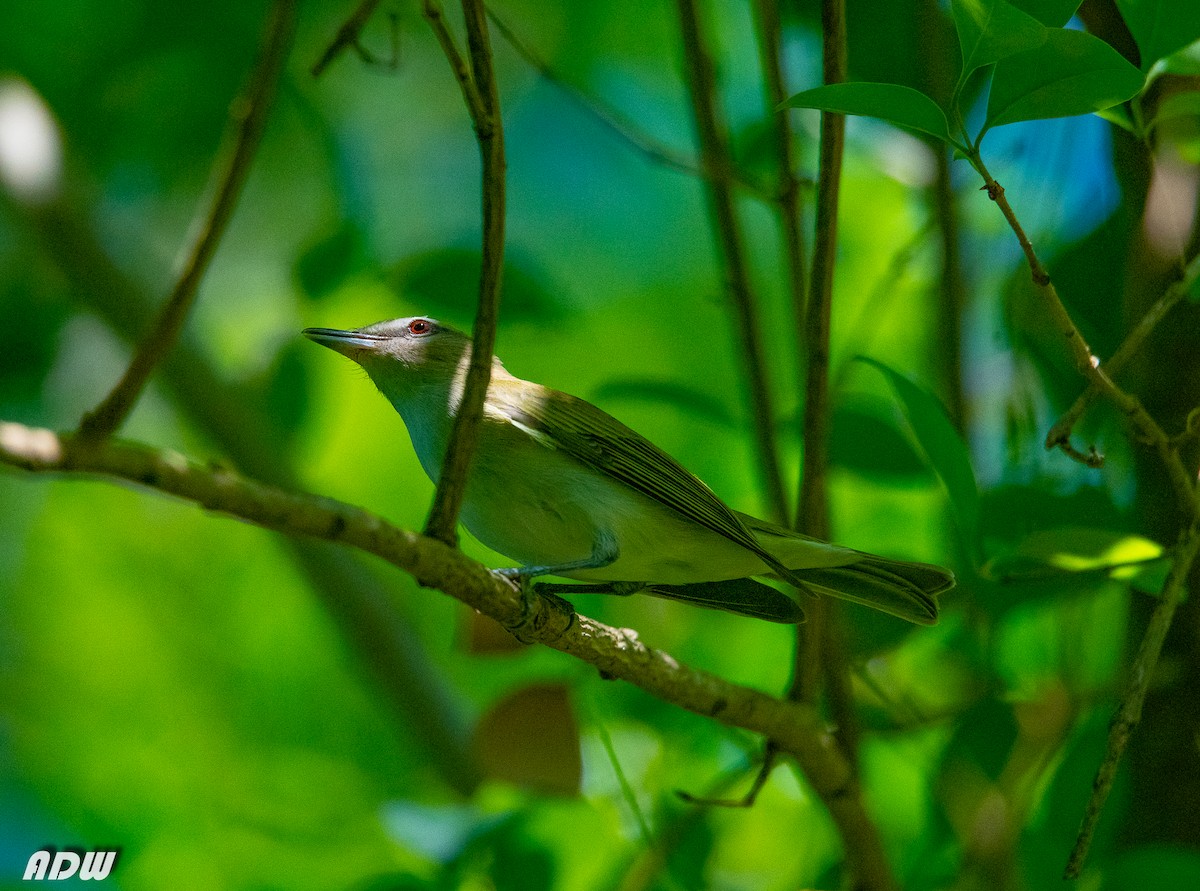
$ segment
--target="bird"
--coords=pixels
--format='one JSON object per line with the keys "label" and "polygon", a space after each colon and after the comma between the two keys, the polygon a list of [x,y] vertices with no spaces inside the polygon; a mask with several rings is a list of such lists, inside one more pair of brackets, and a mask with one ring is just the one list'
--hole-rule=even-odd
{"label": "bird", "polygon": [[[495,356],[459,521],[480,542],[519,565],[495,570],[527,589],[532,579],[548,575],[573,581],[543,587],[556,592],[645,593],[780,623],[801,623],[805,615],[797,600],[759,579],[777,579],[806,594],[839,597],[917,624],[932,625],[938,621],[938,595],[955,586],[953,572],[936,565],[890,559],[823,541],[729,508],[706,484],[648,439],[585,400],[512,375]],[[422,469],[437,484],[471,360],[472,340],[460,330],[427,316],[387,320],[355,329],[305,328],[302,335],[356,362],[403,419]]]}

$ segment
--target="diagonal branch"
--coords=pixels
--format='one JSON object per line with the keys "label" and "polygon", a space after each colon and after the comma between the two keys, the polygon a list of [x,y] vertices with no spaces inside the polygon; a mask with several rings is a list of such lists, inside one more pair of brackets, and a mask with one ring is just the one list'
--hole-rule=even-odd
{"label": "diagonal branch", "polygon": [[361,32],[379,4],[381,0],[361,0],[359,5],[339,29],[333,40],[310,70],[312,77],[319,77],[332,62],[347,48],[357,45]]}
{"label": "diagonal branch", "polygon": [[[697,177],[706,175],[693,159],[662,142],[642,128],[601,96],[588,94],[580,87],[567,81],[531,48],[489,7],[486,12],[496,30],[516,53],[545,80],[559,89],[595,120],[651,162]],[[734,170],[733,174],[738,184],[754,195],[765,199],[773,197],[763,185],[741,170]]]}
{"label": "diagonal branch", "polygon": [[1187,581],[1200,551],[1200,521],[1196,521],[1183,533],[1176,549],[1174,561],[1133,663],[1130,683],[1110,724],[1105,755],[1098,769],[1077,838],[1064,872],[1064,879],[1076,879],[1080,875],[1102,812],[1112,788],[1120,762],[1134,730],[1140,721],[1145,700],[1166,636],[1178,607],[1187,594]]}
{"label": "diagonal branch", "polygon": [[735,317],[751,404],[758,455],[758,465],[772,514],[782,523],[789,514],[774,433],[774,411],[761,332],[759,310],[751,283],[742,228],[734,205],[732,164],[727,126],[717,106],[714,66],[695,0],[677,0],[684,53],[686,78],[692,101],[694,121],[706,180],[708,200],[716,225],[719,256]]}
{"label": "diagonal branch", "polygon": [[559,597],[539,597],[528,611],[519,592],[506,581],[440,541],[397,528],[368,511],[326,498],[293,492],[256,482],[220,467],[193,461],[179,454],[121,440],[95,441],[18,424],[0,422],[0,464],[30,472],[125,481],[285,534],[327,540],[374,555],[413,575],[422,586],[437,588],[497,620],[529,642],[539,642],[591,664],[607,677],[620,678],[667,702],[722,723],[765,735],[798,761],[847,839],[871,838],[875,830],[865,812],[853,776],[815,708],[782,700],[684,665],[666,653],[644,645],[633,630],[614,628],[577,614]]}
{"label": "diagonal branch", "polygon": [[[403,615],[389,600],[392,591],[351,552],[310,540],[292,539],[287,551],[319,604],[332,618],[384,702],[392,711],[396,725],[411,735],[444,782],[461,794],[469,794],[481,780],[471,751],[468,713]],[[277,486],[295,489],[298,476],[287,460],[281,460],[279,446],[290,435],[284,424],[263,405],[250,387],[230,387],[198,348],[185,335],[161,365],[161,383],[179,411],[240,471]],[[53,204],[26,208],[25,222],[40,245],[43,257],[60,271],[81,307],[98,316],[119,338],[135,344],[139,335],[137,321],[152,313],[153,299],[115,267],[97,238],[87,209],[69,189]]]}
{"label": "diagonal branch", "polygon": [[82,418],[80,431],[83,435],[95,438],[108,436],[119,428],[132,409],[154,370],[175,345],[204,275],[233,213],[261,139],[294,31],[296,0],[276,0],[271,12],[257,68],[245,93],[231,105],[230,123],[238,131],[234,149],[229,156],[211,207],[197,235],[182,272],[150,332],[142,339],[126,372],[102,403]]}
{"label": "diagonal branch", "polygon": [[[1174,306],[1184,298],[1200,274],[1200,253],[1184,266],[1179,279],[1172,283],[1149,309],[1111,357],[1104,365],[1110,374],[1116,375],[1140,349],[1150,334]],[[1047,449],[1058,447],[1072,451],[1069,445],[1072,430],[1100,392],[1093,382],[1085,389],[1068,410],[1051,428],[1046,437],[1045,444]]]}

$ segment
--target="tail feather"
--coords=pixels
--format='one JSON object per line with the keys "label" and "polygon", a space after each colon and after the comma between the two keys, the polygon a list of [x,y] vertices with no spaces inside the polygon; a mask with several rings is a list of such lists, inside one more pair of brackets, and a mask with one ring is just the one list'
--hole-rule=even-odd
{"label": "tail feather", "polygon": [[933,625],[938,621],[938,594],[954,586],[954,576],[949,571],[933,565],[895,561],[864,554],[858,562],[840,567],[806,569],[798,572],[806,583],[818,592],[871,607],[918,624]]}
{"label": "tail feather", "polygon": [[820,541],[775,524],[744,514],[738,514],[739,519],[751,530],[765,549],[791,569],[790,575],[798,577],[802,589],[858,603],[919,624],[932,625],[938,621],[938,595],[954,586],[954,574],[948,570],[931,564],[893,560]]}

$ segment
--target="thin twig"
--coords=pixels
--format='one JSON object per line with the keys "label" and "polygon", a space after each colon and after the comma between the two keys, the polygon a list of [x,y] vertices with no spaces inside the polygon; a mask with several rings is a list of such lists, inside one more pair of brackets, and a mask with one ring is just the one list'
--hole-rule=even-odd
{"label": "thin twig", "polygon": [[493,68],[486,14],[481,0],[462,0],[471,70],[466,74],[461,58],[434,2],[426,0],[425,11],[461,84],[464,97],[471,115],[481,155],[482,229],[482,263],[471,359],[432,508],[426,525],[426,534],[448,543],[456,542],[456,527],[466,487],[490,379],[499,309],[505,230],[505,155],[500,102]]}
{"label": "thin twig", "polygon": [[[767,112],[772,131],[777,183],[775,202],[784,244],[787,288],[798,326],[797,344],[803,344],[804,319],[807,303],[807,272],[801,216],[801,186],[795,170],[791,116],[785,111],[778,111],[789,95],[782,51],[782,26],[778,0],[755,0],[755,11],[758,28],[758,41]],[[797,392],[804,392],[804,377],[797,382]]]}
{"label": "thin twig", "polygon": [[102,438],[117,430],[131,411],[155,368],[175,345],[204,275],[232,215],[261,139],[294,31],[296,0],[276,0],[269,17],[263,44],[256,70],[245,93],[231,105],[230,125],[238,130],[234,150],[229,156],[211,207],[200,228],[183,270],[152,329],[139,343],[128,369],[107,397],[81,420],[80,433],[88,437]]}
{"label": "thin twig", "polygon": [[446,21],[441,7],[437,0],[423,0],[422,12],[429,24],[450,65],[453,74],[462,91],[463,97],[475,126],[489,117],[488,110],[479,91],[471,69],[458,47]]}
{"label": "thin twig", "polygon": [[1053,323],[1062,335],[1081,375],[1125,416],[1143,439],[1157,449],[1173,481],[1182,506],[1189,510],[1196,498],[1189,475],[1178,455],[1171,450],[1169,437],[1135,397],[1118,387],[1094,354],[1063,304],[1049,275],[1041,263],[1007,199],[1003,187],[991,177],[976,152],[969,158],[985,181],[983,189],[997,205],[1017,237],[1029,265],[1033,282],[1041,296]]}
{"label": "thin twig", "polygon": [[[486,13],[498,32],[522,60],[532,68],[545,80],[575,102],[577,106],[626,144],[652,162],[692,176],[704,178],[705,172],[694,159],[659,140],[602,97],[588,93],[581,87],[567,81],[512,30],[489,6]],[[740,169],[734,169],[733,174],[738,184],[756,196],[765,200],[773,197],[769,190]]]}
{"label": "thin twig", "polygon": [[441,590],[502,623],[529,642],[539,642],[591,664],[605,676],[625,680],[660,699],[703,716],[774,739],[783,751],[797,758],[814,789],[826,801],[837,824],[846,827],[871,826],[849,770],[816,710],[764,694],[693,668],[641,642],[633,630],[613,628],[578,614],[561,598],[540,596],[530,612],[517,589],[483,566],[437,540],[395,527],[368,511],[330,499],[264,485],[212,464],[195,461],[176,453],[116,439],[95,441],[18,424],[0,422],[0,464],[30,472],[125,481],[282,533],[321,539],[372,554],[413,575],[421,585]]}
{"label": "thin twig", "polygon": [[361,32],[379,4],[380,0],[363,0],[339,29],[334,39],[311,69],[311,75],[315,78],[320,76],[333,60],[347,48],[357,46]]}
{"label": "thin twig", "polygon": [[[1172,283],[1142,317],[1105,365],[1110,375],[1116,375],[1141,348],[1147,338],[1172,308],[1185,297],[1192,285],[1200,275],[1200,253],[1184,267],[1179,279]],[[1047,435],[1045,442],[1047,450],[1057,446],[1069,454],[1075,451],[1069,441],[1074,427],[1100,392],[1094,384],[1089,384],[1072,405],[1053,425]]]}
{"label": "thin twig", "polygon": [[753,415],[753,423],[758,455],[758,467],[772,515],[782,523],[789,515],[774,432],[774,408],[762,339],[758,305],[751,284],[742,228],[734,206],[732,165],[727,127],[717,105],[714,67],[694,0],[677,0],[684,54],[686,79],[692,101],[694,122],[707,185],[707,197],[715,223],[718,252],[733,309]]}
{"label": "thin twig", "polygon": [[1064,873],[1066,879],[1079,878],[1103,809],[1114,782],[1117,770],[1132,733],[1140,721],[1145,700],[1166,636],[1178,606],[1186,594],[1188,578],[1200,550],[1200,526],[1194,522],[1182,535],[1175,554],[1175,559],[1143,638],[1132,667],[1130,684],[1110,725],[1106,752],[1097,773],[1079,833]]}

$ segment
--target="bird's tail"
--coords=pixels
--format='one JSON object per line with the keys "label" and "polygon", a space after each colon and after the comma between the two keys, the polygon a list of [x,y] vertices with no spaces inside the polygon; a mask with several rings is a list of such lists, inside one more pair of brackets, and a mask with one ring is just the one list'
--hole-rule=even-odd
{"label": "bird's tail", "polygon": [[954,576],[950,571],[934,565],[892,560],[858,552],[861,560],[842,566],[796,570],[802,580],[816,592],[861,604],[918,624],[931,625],[938,621],[938,595],[954,586]]}
{"label": "bird's tail", "polygon": [[935,565],[894,560],[834,545],[805,536],[775,524],[745,515],[739,515],[764,548],[790,569],[805,589],[861,604],[918,624],[931,625],[938,621],[938,596],[955,585],[953,572]]}

